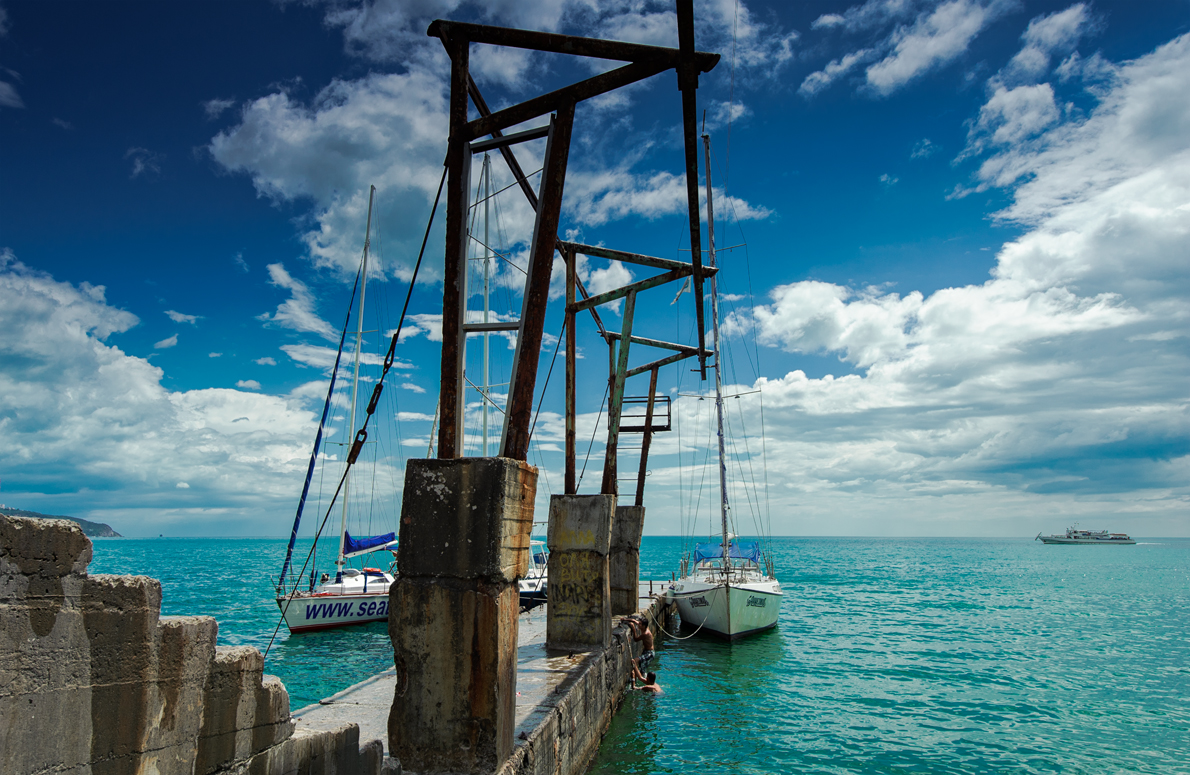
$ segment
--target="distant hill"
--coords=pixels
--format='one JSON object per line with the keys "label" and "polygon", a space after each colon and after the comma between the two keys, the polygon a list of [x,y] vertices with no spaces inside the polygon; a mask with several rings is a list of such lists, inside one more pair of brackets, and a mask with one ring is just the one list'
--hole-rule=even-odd
{"label": "distant hill", "polygon": [[69,520],[78,523],[85,535],[89,537],[123,537],[106,524],[94,522],[75,517],[43,514],[36,512],[6,507],[0,510],[0,514],[32,518]]}

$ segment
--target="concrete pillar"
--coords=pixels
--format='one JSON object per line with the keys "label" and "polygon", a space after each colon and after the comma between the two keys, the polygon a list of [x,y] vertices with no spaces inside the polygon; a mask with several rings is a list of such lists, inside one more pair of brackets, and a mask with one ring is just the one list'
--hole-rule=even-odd
{"label": "concrete pillar", "polygon": [[513,748],[519,597],[516,579],[527,571],[537,475],[536,467],[507,458],[411,459],[407,464],[401,520],[397,579],[390,589],[389,628],[398,680],[388,725],[390,751],[407,770],[419,773],[470,773],[494,771],[510,754]]}
{"label": "concrete pillar", "polygon": [[551,499],[548,532],[549,558],[547,604],[547,649],[586,651],[605,648],[611,643],[611,598],[608,560],[616,501],[615,495],[553,495]]}
{"label": "concrete pillar", "polygon": [[638,605],[640,569],[639,550],[645,514],[645,506],[617,506],[611,537],[609,561],[612,615],[636,614],[639,609]]}

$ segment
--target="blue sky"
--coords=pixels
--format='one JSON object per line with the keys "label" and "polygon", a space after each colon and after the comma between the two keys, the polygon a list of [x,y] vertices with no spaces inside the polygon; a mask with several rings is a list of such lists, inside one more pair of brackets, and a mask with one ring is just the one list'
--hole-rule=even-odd
{"label": "blue sky", "polygon": [[[1187,325],[1190,272],[1190,3],[915,1],[788,3],[695,2],[698,47],[724,55],[698,91],[714,146],[718,244],[744,247],[720,255],[734,428],[751,439],[736,472],[768,480],[772,532],[785,535],[1030,535],[1076,523],[1146,535],[1190,535]],[[449,62],[424,28],[438,17],[676,46],[669,2],[393,2],[79,3],[0,1],[0,503],[106,521],[127,535],[283,535],[289,528],[328,376],[327,367],[361,251],[368,185],[378,188],[368,331],[392,331],[441,171]],[[561,229],[577,240],[666,257],[688,257],[677,91],[671,73],[579,108]],[[402,459],[425,454],[437,388],[442,233],[439,220],[414,297],[367,485],[385,505],[368,512],[381,527],[400,489]],[[707,403],[683,397],[674,404],[680,430],[656,437],[647,494],[647,533],[677,533],[710,498],[692,463],[706,457]],[[475,47],[472,68],[490,104],[499,107],[593,74],[600,64]],[[532,217],[515,188],[497,195],[499,250],[491,309],[505,316],[520,308],[516,263],[523,263]],[[589,321],[581,323],[580,441],[595,437],[589,469],[602,464],[599,410],[607,356]],[[531,461],[542,467],[539,505],[561,486],[561,361],[542,403]],[[641,333],[689,342],[693,336],[689,299],[668,288],[642,295]],[[583,272],[594,289],[615,288],[642,271],[593,259]],[[706,390],[684,366],[663,372],[661,389],[675,396]],[[492,382],[508,371],[509,342],[494,337]],[[739,532],[752,532],[749,498],[736,492]],[[540,167],[541,141],[522,147],[526,171]],[[558,298],[547,313],[547,334],[561,329]],[[478,380],[478,340],[471,341],[467,373]],[[501,161],[492,159],[496,186],[511,182]],[[331,427],[346,434],[342,398]],[[328,446],[328,478],[342,454]],[[547,336],[541,380],[556,341]]]}

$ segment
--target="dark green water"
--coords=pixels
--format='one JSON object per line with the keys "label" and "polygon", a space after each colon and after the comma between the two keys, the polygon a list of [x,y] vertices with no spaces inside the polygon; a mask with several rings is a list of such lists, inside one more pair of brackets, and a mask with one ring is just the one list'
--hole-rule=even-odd
{"label": "dark green water", "polygon": [[[778,629],[729,646],[700,637],[660,641],[655,666],[664,695],[630,694],[601,747],[594,773],[791,772],[956,773],[1190,773],[1190,539],[1157,539],[1132,547],[1045,546],[1027,540],[814,538],[776,540],[777,573],[786,591]],[[266,646],[278,618],[270,584],[283,558],[284,541],[272,539],[97,539],[91,573],[142,573],[162,580],[165,614],[212,614],[220,621],[220,644]],[[297,709],[389,667],[392,654],[383,622],[342,630],[291,636],[282,627],[265,668],[284,680]],[[676,566],[679,539],[646,537],[642,546],[642,575],[667,579]]]}

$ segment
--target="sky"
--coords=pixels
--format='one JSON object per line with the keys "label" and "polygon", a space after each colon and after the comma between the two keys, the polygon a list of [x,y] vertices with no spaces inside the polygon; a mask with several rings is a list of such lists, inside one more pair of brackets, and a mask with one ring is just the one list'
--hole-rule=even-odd
{"label": "sky", "polygon": [[[1031,537],[1077,524],[1147,536],[1190,536],[1190,1],[1133,3],[934,0],[793,3],[696,0],[696,46],[723,56],[700,80],[699,105],[710,140],[722,311],[734,529],[743,534],[822,535]],[[450,61],[425,29],[435,17],[676,47],[674,6],[653,0],[166,2],[0,1],[0,504],[106,522],[125,535],[288,535],[362,253],[370,185],[375,187],[360,391],[367,393],[404,301],[443,167]],[[689,260],[679,94],[671,72],[578,106],[559,232],[569,239],[668,258]],[[350,487],[359,532],[394,529],[405,458],[427,456],[438,388],[443,218],[437,213],[365,461]],[[646,534],[713,532],[715,494],[710,389],[686,363],[663,370],[658,390],[672,399],[672,431],[654,436],[646,492]],[[533,215],[496,155],[487,215],[491,316],[516,318]],[[497,109],[603,71],[606,62],[474,45],[471,68],[488,102]],[[562,485],[561,262],[556,261],[538,377],[539,404],[529,462],[539,467],[538,520]],[[580,492],[597,492],[605,432],[606,349],[588,316],[578,323]],[[692,295],[666,285],[640,295],[635,333],[681,343],[695,340]],[[349,436],[350,368],[341,372],[312,505],[324,515]],[[594,293],[652,273],[593,258],[579,268]],[[492,401],[501,405],[513,341],[490,337]],[[481,455],[481,392],[468,390],[467,455]],[[482,260],[473,261],[468,303],[473,320],[483,315]],[[467,379],[482,386],[482,338],[468,341]],[[540,169],[543,140],[516,148],[527,173]],[[601,311],[609,328],[621,326],[619,305]],[[472,233],[480,246],[485,217],[476,207]],[[648,383],[637,377],[626,392],[643,396]],[[499,410],[491,410],[490,436],[498,440]],[[628,449],[620,472],[637,467]]]}

